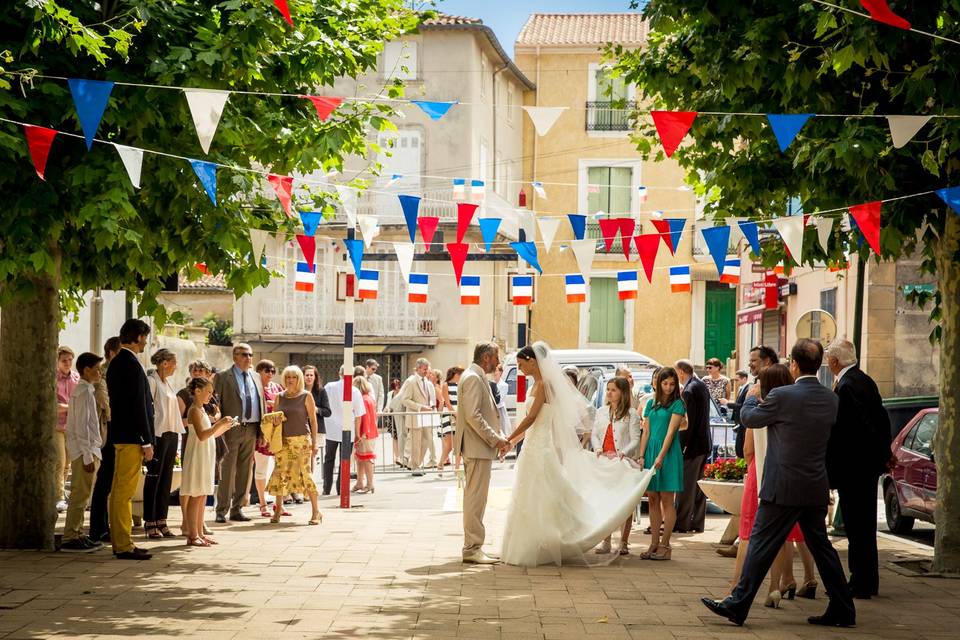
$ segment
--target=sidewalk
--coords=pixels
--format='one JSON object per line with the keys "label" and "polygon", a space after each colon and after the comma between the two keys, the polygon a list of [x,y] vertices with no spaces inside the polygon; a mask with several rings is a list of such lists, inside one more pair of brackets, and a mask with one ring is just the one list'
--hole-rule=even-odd
{"label": "sidewalk", "polygon": [[[219,546],[187,549],[182,539],[137,543],[154,551],[154,559],[140,563],[115,561],[108,551],[85,555],[0,551],[0,638],[43,638],[56,635],[80,638],[166,637],[283,639],[328,637],[425,638],[634,638],[646,640],[681,638],[899,638],[914,640],[957,637],[960,626],[960,581],[904,577],[884,567],[881,573],[882,597],[858,602],[858,628],[827,630],[808,626],[805,616],[821,613],[827,604],[821,589],[816,600],[785,601],[781,611],[755,606],[745,628],[738,628],[710,614],[699,602],[701,595],[723,596],[734,562],[713,552],[726,518],[710,516],[706,533],[674,538],[674,560],[664,563],[591,555],[592,567],[477,567],[460,564],[461,529],[456,485],[450,472],[443,480],[395,475],[378,477],[377,494],[354,498],[364,506],[341,511],[335,498],[322,498],[325,520],[319,528],[306,526],[310,505],[293,506],[290,521],[275,526],[258,517],[251,523],[214,525]],[[499,549],[512,472],[506,463],[496,470],[487,517],[488,548]],[[929,556],[931,551],[884,537],[880,540],[882,560]],[[634,535],[634,551],[645,548],[644,535]],[[845,540],[836,542],[845,560]]]}

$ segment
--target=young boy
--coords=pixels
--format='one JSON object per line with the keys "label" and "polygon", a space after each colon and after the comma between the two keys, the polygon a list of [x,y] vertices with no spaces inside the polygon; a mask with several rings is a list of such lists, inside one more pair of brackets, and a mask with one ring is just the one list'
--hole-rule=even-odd
{"label": "young boy", "polygon": [[101,458],[101,440],[99,418],[94,392],[95,386],[101,378],[100,363],[103,358],[91,353],[83,353],[76,359],[76,368],[80,376],[80,380],[70,396],[66,427],[66,449],[68,458],[71,462],[72,480],[65,526],[60,550],[65,552],[82,553],[94,551],[103,546],[101,542],[92,540],[83,534],[84,511],[91,495],[96,474]]}

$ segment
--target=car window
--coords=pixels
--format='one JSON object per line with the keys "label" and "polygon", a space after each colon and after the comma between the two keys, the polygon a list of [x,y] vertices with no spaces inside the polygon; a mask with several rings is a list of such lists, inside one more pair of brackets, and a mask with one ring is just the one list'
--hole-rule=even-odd
{"label": "car window", "polygon": [[508,388],[508,395],[511,395],[515,396],[517,391],[517,371],[515,368],[511,368],[507,373],[506,377],[506,381]]}
{"label": "car window", "polygon": [[913,442],[920,424],[918,421],[910,430],[905,437],[903,441],[902,448],[912,450],[913,448]]}
{"label": "car window", "polygon": [[919,454],[930,457],[932,452],[932,442],[936,432],[938,424],[938,414],[932,413],[924,416],[917,425],[915,437],[911,448]]}

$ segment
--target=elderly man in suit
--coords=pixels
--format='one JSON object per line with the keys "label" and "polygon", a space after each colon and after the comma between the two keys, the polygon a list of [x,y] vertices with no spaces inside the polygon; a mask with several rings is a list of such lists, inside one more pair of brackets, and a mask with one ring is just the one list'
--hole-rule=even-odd
{"label": "elderly man in suit", "polygon": [[891,440],[890,421],[877,386],[873,380],[858,367],[855,347],[850,341],[840,340],[831,344],[826,353],[827,363],[835,378],[834,389],[840,402],[836,422],[832,427],[827,453],[827,471],[831,488],[837,490],[848,543],[849,586],[854,598],[868,599],[878,594],[879,575],[876,533],[877,515],[877,490],[879,477],[884,472],[891,457]]}
{"label": "elderly man in suit", "polygon": [[499,364],[499,347],[493,342],[480,342],[474,349],[473,363],[464,371],[458,384],[457,427],[454,437],[454,453],[463,456],[465,471],[465,483],[463,499],[463,521],[464,533],[463,562],[477,564],[495,564],[499,562],[498,558],[485,554],[482,549],[485,538],[483,520],[487,499],[493,459],[507,451],[510,446],[499,428],[499,413],[486,375],[493,373]]}
{"label": "elderly man in suit", "polygon": [[706,498],[697,482],[703,477],[704,462],[712,447],[709,418],[711,398],[706,385],[695,375],[692,363],[688,360],[678,360],[675,365],[680,382],[683,387],[681,396],[685,406],[688,425],[687,429],[679,432],[683,458],[684,491],[676,497],[677,520],[674,530],[680,533],[693,532],[702,532],[705,526]]}
{"label": "elderly man in suit", "polygon": [[120,348],[107,371],[107,385],[111,416],[108,439],[114,448],[114,468],[108,506],[108,513],[113,551],[118,560],[145,560],[151,557],[150,553],[134,545],[132,538],[132,498],[137,489],[143,464],[153,459],[154,443],[154,408],[145,371],[136,356],[144,351],[150,327],[140,319],[128,319],[119,330]]}
{"label": "elderly man in suit", "polygon": [[385,405],[386,398],[384,385],[382,377],[378,374],[379,364],[376,360],[371,358],[366,360],[364,364],[365,376],[373,388],[375,397],[375,401],[377,408],[379,414],[383,413]]}
{"label": "elderly man in suit", "polygon": [[251,461],[257,440],[262,438],[260,424],[266,405],[261,379],[253,371],[253,352],[250,344],[238,343],[233,348],[233,366],[217,375],[214,385],[215,392],[220,401],[222,415],[236,417],[239,425],[224,433],[224,443],[228,449],[221,462],[221,473],[216,502],[216,522],[225,524],[228,511],[230,521],[250,521],[249,517],[242,513],[241,508],[250,481]]}
{"label": "elderly man in suit", "polygon": [[[398,395],[404,410],[408,412],[434,412],[436,408],[436,391],[432,382],[426,377],[432,365],[426,358],[419,358],[415,364],[415,371],[403,384]],[[413,476],[423,476],[422,463],[428,447],[427,439],[433,437],[431,422],[418,415],[404,416],[406,427],[406,435],[404,455]]]}
{"label": "elderly man in suit", "polygon": [[855,625],[856,614],[838,555],[828,539],[825,524],[829,493],[826,466],[827,443],[837,415],[838,403],[837,396],[819,383],[817,376],[823,357],[823,347],[817,342],[803,338],[792,348],[790,369],[795,378],[795,384],[774,389],[759,403],[759,384],[752,386],[741,412],[741,422],[750,429],[767,428],[769,443],[759,496],[760,502],[742,574],[731,595],[722,601],[702,597],[703,604],[714,613],[742,626],[759,588],[794,524],[799,523],[806,543],[814,558],[830,599],[826,613],[808,618],[809,624],[846,627]]}

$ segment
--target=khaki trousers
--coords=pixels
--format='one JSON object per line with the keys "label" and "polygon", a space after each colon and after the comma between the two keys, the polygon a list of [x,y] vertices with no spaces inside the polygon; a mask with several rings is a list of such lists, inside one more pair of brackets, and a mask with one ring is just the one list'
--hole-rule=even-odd
{"label": "khaki trousers", "polygon": [[59,431],[54,431],[54,443],[56,451],[55,456],[55,475],[58,485],[57,501],[66,499],[65,484],[68,474],[70,468],[66,450],[65,439],[65,432]]}
{"label": "khaki trousers", "polygon": [[143,446],[136,444],[115,444],[116,459],[108,509],[112,545],[114,553],[134,551],[134,544],[132,538],[132,499],[137,490],[143,464]]}
{"label": "khaki trousers", "polygon": [[463,498],[463,521],[464,537],[463,556],[466,557],[473,553],[480,551],[485,539],[485,530],[483,519],[487,502],[491,475],[492,459],[470,459],[464,458],[465,478],[465,484]]}
{"label": "khaki trousers", "polygon": [[423,439],[430,436],[430,428],[411,427],[407,429],[406,444],[409,450],[408,466],[412,470],[419,470],[423,465],[423,460],[426,450],[426,441]]}
{"label": "khaki trousers", "polygon": [[63,542],[83,538],[84,513],[92,493],[95,480],[100,463],[98,459],[94,458],[94,471],[89,473],[84,470],[83,457],[81,456],[71,462],[71,471],[72,475],[71,488],[63,536]]}

